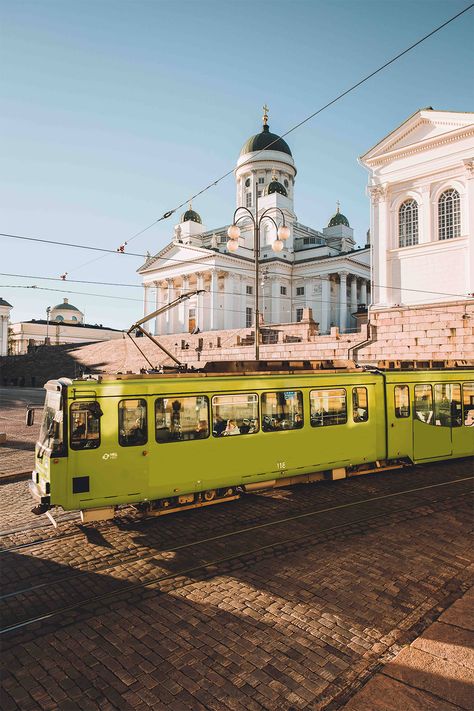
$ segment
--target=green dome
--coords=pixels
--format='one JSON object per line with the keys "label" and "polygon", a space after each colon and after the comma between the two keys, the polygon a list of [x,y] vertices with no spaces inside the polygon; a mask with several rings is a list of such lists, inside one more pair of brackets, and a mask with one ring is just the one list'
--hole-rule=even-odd
{"label": "green dome", "polygon": [[243,146],[240,152],[240,155],[263,150],[271,150],[288,154],[290,156],[292,156],[291,150],[285,140],[275,134],[271,133],[268,125],[264,125],[261,132],[249,138]]}
{"label": "green dome", "polygon": [[52,310],[66,310],[79,311],[79,309],[73,305],[68,303],[69,302],[66,298],[63,303],[58,305],[54,306]]}
{"label": "green dome", "polygon": [[343,225],[347,227],[351,227],[350,226],[348,219],[339,211],[339,206],[336,213],[331,217],[331,218],[328,224],[328,227],[332,227],[336,226]]}
{"label": "green dome", "polygon": [[202,221],[200,215],[195,211],[191,209],[188,209],[181,217],[181,223],[187,222],[188,221],[192,221],[197,223],[202,224]]}
{"label": "green dome", "polygon": [[264,191],[264,195],[269,195],[274,193],[278,193],[287,197],[287,191],[285,187],[275,179],[268,184]]}

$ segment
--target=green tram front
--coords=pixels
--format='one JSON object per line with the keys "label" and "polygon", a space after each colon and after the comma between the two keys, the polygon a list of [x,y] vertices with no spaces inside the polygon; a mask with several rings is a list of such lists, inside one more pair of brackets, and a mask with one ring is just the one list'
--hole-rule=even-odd
{"label": "green tram front", "polygon": [[[49,381],[44,385],[46,392],[40,432],[35,448],[35,467],[32,473],[32,479],[29,483],[30,493],[38,505],[31,510],[36,514],[42,514],[55,505],[59,503],[58,494],[61,489],[67,473],[67,387],[72,384],[72,380],[65,378]],[[34,421],[34,409],[28,407],[27,414],[27,425],[32,425]]]}

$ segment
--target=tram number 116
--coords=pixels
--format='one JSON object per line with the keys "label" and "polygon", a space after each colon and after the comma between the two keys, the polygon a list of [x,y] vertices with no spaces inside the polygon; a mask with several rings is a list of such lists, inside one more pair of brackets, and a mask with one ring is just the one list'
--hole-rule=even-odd
{"label": "tram number 116", "polygon": [[280,470],[284,470],[288,467],[286,467],[286,462],[277,462],[277,468]]}

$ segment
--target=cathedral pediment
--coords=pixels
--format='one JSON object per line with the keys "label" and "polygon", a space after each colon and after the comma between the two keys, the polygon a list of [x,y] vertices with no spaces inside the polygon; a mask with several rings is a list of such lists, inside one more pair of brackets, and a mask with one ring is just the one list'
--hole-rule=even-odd
{"label": "cathedral pediment", "polygon": [[428,145],[441,137],[454,136],[468,127],[474,127],[474,113],[465,113],[442,111],[435,111],[431,109],[422,109],[415,113],[360,158],[362,163],[371,163],[398,152],[409,150],[424,144]]}

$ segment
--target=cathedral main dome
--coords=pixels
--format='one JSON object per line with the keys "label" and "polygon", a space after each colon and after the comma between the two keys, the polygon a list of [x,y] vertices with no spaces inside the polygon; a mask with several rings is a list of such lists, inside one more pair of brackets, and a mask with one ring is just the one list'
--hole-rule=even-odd
{"label": "cathedral main dome", "polygon": [[250,137],[243,146],[240,152],[240,156],[249,153],[264,150],[270,150],[285,153],[292,157],[291,151],[285,140],[277,135],[270,132],[268,124],[264,124],[261,132]]}

